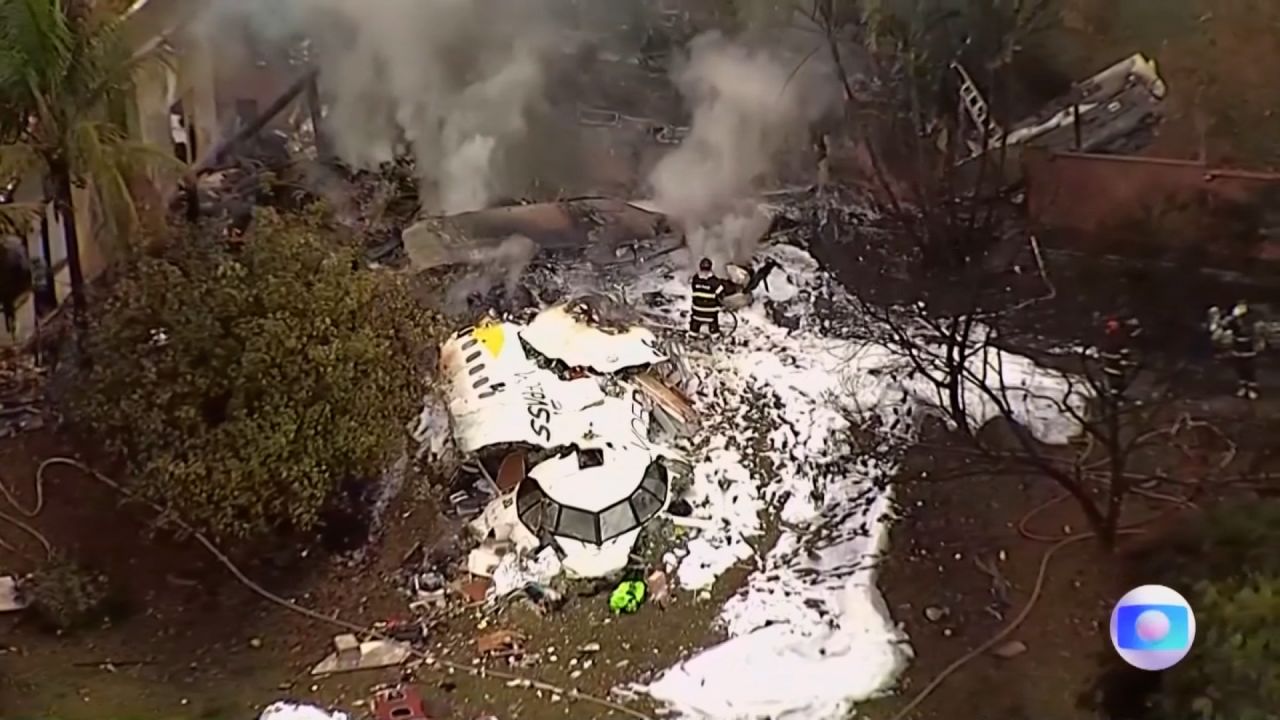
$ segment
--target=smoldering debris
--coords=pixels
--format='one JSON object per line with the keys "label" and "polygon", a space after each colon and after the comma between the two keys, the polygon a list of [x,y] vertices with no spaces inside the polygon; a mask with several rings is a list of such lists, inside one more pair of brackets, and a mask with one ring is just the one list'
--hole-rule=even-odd
{"label": "smoldering debris", "polygon": [[745,202],[735,206],[712,222],[694,224],[686,233],[686,242],[692,256],[712,258],[718,264],[745,264],[749,263],[761,239],[765,237],[773,221],[773,216],[757,203]]}
{"label": "smoldering debris", "polygon": [[[338,212],[369,240],[371,261],[384,265],[406,263],[415,272],[461,263],[465,272],[448,272],[452,284],[442,301],[455,309],[491,294],[518,295],[519,278],[539,252],[584,251],[598,264],[642,260],[636,245],[662,236],[722,263],[747,264],[775,216],[760,207],[759,192],[779,178],[784,153],[807,149],[809,127],[838,103],[838,84],[820,54],[810,58],[811,38],[794,51],[775,37],[767,45],[710,32],[693,40],[671,75],[692,117],[688,129],[645,176],[659,213],[619,200],[587,198],[537,205],[492,209],[498,197],[528,195],[514,178],[522,174],[507,162],[533,144],[565,149],[576,144],[577,121],[559,124],[555,137],[540,136],[553,94],[549,85],[575,32],[569,0],[425,0],[407,5],[396,0],[371,0],[355,5],[338,0],[218,0],[207,13],[203,29],[224,39],[230,26],[282,47],[306,41],[326,107],[323,124],[330,146],[357,174],[346,186],[359,188],[391,170],[412,172],[418,187],[411,193],[389,180],[367,196],[348,198]],[[310,173],[304,181],[324,198],[343,193],[343,183]],[[527,216],[527,227],[475,229],[462,224],[498,217],[497,225]]]}
{"label": "smoldering debris", "polygon": [[454,263],[466,265],[471,269],[470,273],[454,282],[446,294],[446,311],[452,314],[465,311],[470,297],[484,296],[498,286],[502,286],[505,298],[516,299],[521,277],[537,252],[537,246],[530,238],[513,234],[494,247],[472,247],[460,252],[454,259]]}
{"label": "smoldering debris", "polygon": [[210,4],[201,27],[216,48],[225,44],[226,38],[249,32],[259,44],[293,44],[306,37],[311,56],[320,69],[319,86],[327,106],[324,128],[338,157],[357,169],[370,169],[391,161],[406,147],[414,157],[426,207],[448,213],[483,208],[503,187],[504,157],[509,148],[527,140],[528,120],[543,99],[547,55],[561,50],[570,40],[552,21],[557,0],[423,0],[409,4],[395,0],[367,0],[358,4],[339,0],[223,0]]}
{"label": "smoldering debris", "polygon": [[675,66],[672,78],[692,108],[692,123],[687,138],[655,166],[648,177],[656,202],[685,232],[691,247],[720,263],[748,260],[769,222],[750,201],[776,172],[782,151],[805,146],[809,127],[832,109],[839,97],[834,74],[819,60],[779,49],[757,48],[713,32],[695,38],[684,61]]}

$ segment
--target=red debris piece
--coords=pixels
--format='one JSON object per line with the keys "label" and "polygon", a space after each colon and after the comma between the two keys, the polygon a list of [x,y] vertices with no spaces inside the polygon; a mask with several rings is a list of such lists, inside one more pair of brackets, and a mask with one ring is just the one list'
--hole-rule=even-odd
{"label": "red debris piece", "polygon": [[373,704],[374,715],[379,720],[434,720],[428,713],[422,698],[414,686],[402,685],[394,688],[379,691],[375,696]]}

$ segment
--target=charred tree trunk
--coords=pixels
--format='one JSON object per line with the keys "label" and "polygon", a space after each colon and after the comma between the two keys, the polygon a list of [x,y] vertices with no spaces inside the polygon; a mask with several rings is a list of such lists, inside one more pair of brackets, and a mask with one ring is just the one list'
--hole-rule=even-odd
{"label": "charred tree trunk", "polygon": [[1128,480],[1125,474],[1126,465],[1125,450],[1122,445],[1119,402],[1113,402],[1108,409],[1107,426],[1107,440],[1109,479],[1107,506],[1099,532],[1099,538],[1103,546],[1108,550],[1114,550],[1118,534],[1120,520],[1123,510],[1123,502],[1128,491]]}

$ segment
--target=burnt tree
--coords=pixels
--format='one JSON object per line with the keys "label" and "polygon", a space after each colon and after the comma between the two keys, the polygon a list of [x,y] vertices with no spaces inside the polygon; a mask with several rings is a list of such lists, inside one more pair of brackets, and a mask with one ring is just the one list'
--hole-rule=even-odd
{"label": "burnt tree", "polygon": [[[1231,443],[1216,428],[1191,416],[1177,387],[1181,369],[1148,365],[1136,352],[1119,387],[1099,354],[1105,350],[1101,326],[1069,352],[1050,353],[1034,349],[1035,339],[1017,331],[1009,318],[1024,308],[988,310],[975,306],[964,312],[939,312],[925,302],[891,308],[861,301],[866,337],[890,349],[903,362],[902,372],[933,413],[955,432],[954,450],[981,461],[993,474],[1015,472],[1041,476],[1053,481],[1076,502],[1090,527],[1104,547],[1112,548],[1123,525],[1126,498],[1135,492],[1166,500],[1174,498],[1153,492],[1147,485],[1173,481],[1196,485],[1231,461],[1230,455],[1219,448],[1206,460],[1195,436],[1202,431],[1215,432],[1218,446]],[[1169,467],[1168,449],[1180,450],[1183,457]],[[999,421],[1005,432],[994,432],[984,426],[991,420]]]}

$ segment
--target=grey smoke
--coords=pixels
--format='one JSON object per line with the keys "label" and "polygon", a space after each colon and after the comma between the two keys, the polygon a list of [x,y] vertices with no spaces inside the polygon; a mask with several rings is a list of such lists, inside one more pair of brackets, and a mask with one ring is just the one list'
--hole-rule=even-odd
{"label": "grey smoke", "polygon": [[471,247],[455,250],[450,264],[465,264],[474,269],[471,273],[457,281],[450,287],[446,297],[448,309],[453,310],[464,309],[469,295],[486,293],[501,282],[509,298],[516,293],[519,282],[538,250],[536,243],[524,235],[511,235],[496,246],[482,247]]}
{"label": "grey smoke", "polygon": [[717,263],[747,261],[770,220],[755,201],[762,184],[775,176],[781,154],[807,148],[809,127],[829,112],[839,95],[833,74],[821,60],[774,45],[762,47],[711,32],[693,39],[686,59],[673,69],[673,79],[693,111],[690,132],[681,145],[659,161],[648,177],[656,203],[683,229],[694,257],[709,256]]}
{"label": "grey smoke", "polygon": [[327,108],[324,124],[340,157],[353,166],[369,169],[392,159],[401,148],[413,148],[426,208],[448,214],[484,207],[498,191],[505,151],[526,140],[529,113],[543,100],[547,54],[565,44],[552,19],[556,0],[221,0],[210,3],[205,28],[213,48],[224,46],[236,30],[250,30],[260,40],[281,42],[309,38]]}

